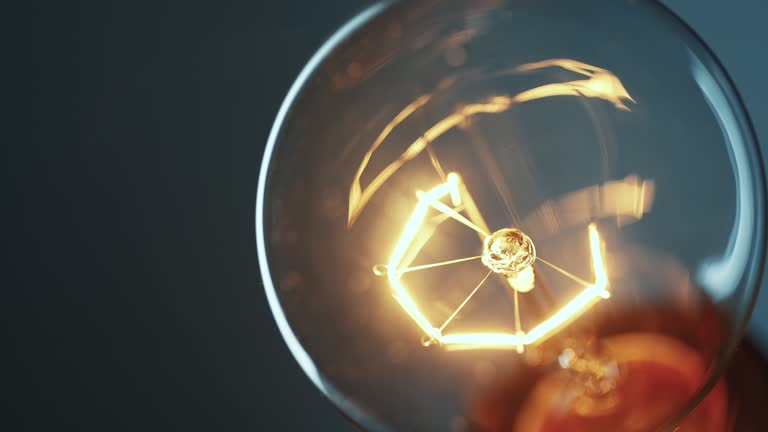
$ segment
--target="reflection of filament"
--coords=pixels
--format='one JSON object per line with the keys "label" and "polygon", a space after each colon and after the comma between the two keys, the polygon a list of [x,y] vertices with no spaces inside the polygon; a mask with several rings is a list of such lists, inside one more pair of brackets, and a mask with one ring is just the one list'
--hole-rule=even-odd
{"label": "reflection of filament", "polygon": [[633,175],[620,180],[609,181],[601,184],[587,187],[562,195],[556,200],[546,202],[533,212],[524,220],[522,225],[533,235],[552,235],[567,227],[577,226],[593,220],[609,217],[615,217],[617,224],[621,225],[639,220],[650,211],[655,195],[655,181],[648,179],[642,179],[637,176]]}
{"label": "reflection of filament", "polygon": [[[360,184],[360,178],[375,148],[379,146],[382,140],[399,122],[387,126],[386,134],[382,133],[372,148],[366,154],[350,190],[350,198],[348,218],[348,226],[352,224],[375,192],[403,165],[417,156],[433,141],[469,118],[480,113],[496,113],[506,111],[512,101],[507,97],[493,97],[482,103],[466,105],[453,114],[445,118],[426,131],[423,135],[413,142],[399,158],[390,164],[374,178],[368,186],[363,190]],[[407,110],[409,115],[416,108],[411,108],[412,104],[398,115],[398,120]]]}
{"label": "reflection of filament", "polygon": [[608,70],[570,59],[554,59],[538,62],[524,64],[516,68],[514,72],[524,72],[553,67],[560,67],[582,75],[587,78],[564,82],[547,84],[527,90],[513,96],[507,95],[489,97],[486,100],[461,106],[452,113],[433,125],[407,147],[405,151],[375,176],[366,187],[362,187],[361,178],[374,153],[394,129],[431,100],[432,94],[422,95],[403,109],[385,127],[365,154],[352,182],[349,195],[348,226],[352,225],[368,202],[380,187],[405,164],[416,157],[425,149],[430,153],[430,158],[439,174],[442,170],[429,145],[447,132],[458,126],[467,124],[470,119],[480,114],[495,114],[507,111],[512,105],[554,96],[577,96],[602,99],[612,103],[617,109],[629,111],[624,101],[634,101],[617,76]]}
{"label": "reflection of filament", "polygon": [[[557,333],[562,328],[580,316],[600,299],[609,297],[607,275],[601,249],[602,245],[599,233],[595,224],[590,224],[588,228],[592,267],[595,275],[595,282],[589,283],[546,261],[541,261],[585,285],[585,289],[561,308],[528,332],[522,330],[517,292],[515,289],[515,334],[492,332],[445,334],[443,332],[481,287],[492,272],[489,271],[486,275],[440,327],[434,327],[422,312],[417,303],[411,296],[401,279],[402,274],[411,271],[450,265],[473,260],[480,257],[468,257],[430,264],[410,267],[400,267],[413,242],[417,237],[430,208],[437,209],[476,231],[486,232],[439,200],[456,195],[463,186],[458,175],[451,173],[447,175],[448,181],[427,192],[420,194],[418,203],[394,249],[386,268],[386,273],[395,298],[409,315],[431,340],[435,340],[450,349],[470,349],[501,348],[516,349],[521,353],[525,345],[538,344]],[[379,270],[385,266],[378,265]]]}

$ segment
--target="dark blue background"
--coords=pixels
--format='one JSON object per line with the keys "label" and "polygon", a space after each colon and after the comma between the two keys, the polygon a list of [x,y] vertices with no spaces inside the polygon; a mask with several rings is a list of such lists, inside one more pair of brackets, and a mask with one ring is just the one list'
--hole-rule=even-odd
{"label": "dark blue background", "polygon": [[[11,430],[177,430],[340,431],[352,429],[309,383],[288,352],[272,320],[258,277],[253,230],[253,210],[260,157],[273,119],[286,92],[308,58],[332,31],[370,2],[361,0],[311,1],[20,2],[4,6],[4,29],[10,31],[3,54],[6,115],[3,130],[4,217],[3,316],[8,343],[1,352],[7,360],[4,403]],[[768,7],[761,1],[671,0],[666,2],[702,35],[729,69],[752,115],[760,139],[768,141],[768,97],[765,17]],[[764,294],[752,328],[768,349],[768,313],[768,296]]]}

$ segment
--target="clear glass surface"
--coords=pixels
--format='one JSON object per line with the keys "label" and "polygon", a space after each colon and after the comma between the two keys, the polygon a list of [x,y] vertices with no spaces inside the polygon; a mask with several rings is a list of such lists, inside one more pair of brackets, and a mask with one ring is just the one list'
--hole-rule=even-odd
{"label": "clear glass surface", "polygon": [[[372,6],[339,30],[311,60],[291,90],[275,122],[260,174],[256,218],[259,261],[270,306],[292,352],[313,383],[355,423],[370,431],[514,430],[522,432],[552,430],[567,416],[573,430],[661,430],[675,426],[712,391],[722,394],[717,379],[740,337],[761,277],[765,240],[765,179],[753,132],[741,102],[720,64],[694,33],[660,4],[648,1],[413,1]],[[636,388],[644,380],[658,384],[658,401],[650,402]],[[724,420],[714,407],[705,417],[710,426]]]}

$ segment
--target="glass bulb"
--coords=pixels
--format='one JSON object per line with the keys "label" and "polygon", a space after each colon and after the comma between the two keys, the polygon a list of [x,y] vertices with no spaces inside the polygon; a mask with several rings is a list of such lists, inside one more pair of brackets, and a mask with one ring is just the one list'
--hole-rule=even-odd
{"label": "glass bulb", "polygon": [[315,385],[357,424],[370,431],[645,431],[680,426],[685,430],[718,431],[725,429],[726,390],[718,377],[742,334],[761,274],[765,242],[765,180],[755,139],[738,96],[712,54],[683,23],[657,3],[640,1],[423,1],[373,5],[334,34],[305,67],[281,108],[267,146],[259,182],[256,216],[259,261],[270,306],[293,355]]}

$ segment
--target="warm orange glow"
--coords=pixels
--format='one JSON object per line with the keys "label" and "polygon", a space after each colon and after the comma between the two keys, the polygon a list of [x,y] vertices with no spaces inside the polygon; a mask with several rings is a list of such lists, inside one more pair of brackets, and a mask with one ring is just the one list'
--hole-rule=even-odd
{"label": "warm orange glow", "polygon": [[589,79],[549,84],[534,88],[521,93],[514,97],[514,102],[523,102],[553,96],[563,96],[568,95],[600,98],[613,103],[616,108],[626,111],[631,111],[624,102],[628,101],[635,102],[616,75],[609,71],[595,66],[569,59],[555,59],[525,64],[518,67],[516,71],[531,71],[551,67],[560,67],[588,77]]}
{"label": "warm orange glow", "polygon": [[[446,182],[425,193],[419,193],[419,200],[401,235],[396,244],[386,267],[386,274],[394,296],[406,312],[430,339],[450,349],[515,349],[522,353],[524,346],[540,343],[554,335],[585,312],[599,300],[609,297],[608,286],[608,278],[602,253],[602,243],[600,235],[595,224],[590,224],[588,228],[591,262],[594,274],[594,283],[583,282],[586,288],[549,317],[528,332],[521,329],[515,333],[485,332],[444,334],[443,331],[451,320],[488,278],[488,274],[441,327],[434,327],[422,312],[401,279],[402,275],[406,272],[477,259],[478,257],[461,258],[432,265],[409,267],[404,260],[420,230],[430,209],[436,209],[473,229],[479,229],[466,218],[440,201],[449,196],[456,207],[464,205],[461,198],[468,195],[457,173],[450,173]],[[534,271],[528,272],[522,271],[515,278],[522,288],[521,293],[531,289],[535,283]],[[375,266],[381,272],[381,266]]]}

